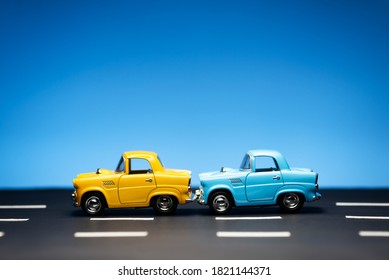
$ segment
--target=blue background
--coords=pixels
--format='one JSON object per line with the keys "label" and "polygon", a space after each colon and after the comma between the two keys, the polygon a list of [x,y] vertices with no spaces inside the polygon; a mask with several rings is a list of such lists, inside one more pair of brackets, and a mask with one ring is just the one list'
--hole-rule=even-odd
{"label": "blue background", "polygon": [[292,166],[311,168],[320,173],[320,185],[325,186],[389,186],[388,160],[389,156],[389,51],[389,5],[387,1],[94,1],[16,1],[0,1],[0,155],[0,187],[71,186],[72,178],[78,173],[94,171],[97,167],[114,168],[122,152],[130,150],[151,150],[158,153],[166,167],[192,170],[193,182],[198,184],[198,173],[226,167],[238,167],[246,150],[263,148],[280,150]]}

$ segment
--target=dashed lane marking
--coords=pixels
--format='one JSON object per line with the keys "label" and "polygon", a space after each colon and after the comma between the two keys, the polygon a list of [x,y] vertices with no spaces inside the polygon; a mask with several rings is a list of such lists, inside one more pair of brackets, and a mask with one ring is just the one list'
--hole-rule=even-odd
{"label": "dashed lane marking", "polygon": [[102,238],[111,237],[115,238],[116,237],[144,237],[148,236],[148,232],[146,231],[122,231],[118,232],[75,232],[74,235],[75,238]]}
{"label": "dashed lane marking", "polygon": [[346,219],[363,219],[380,220],[389,220],[389,216],[345,216]]}
{"label": "dashed lane marking", "polygon": [[0,205],[0,209],[43,209],[47,208],[47,205]]}
{"label": "dashed lane marking", "polygon": [[287,231],[272,232],[254,231],[245,232],[227,231],[220,231],[216,233],[217,237],[232,237],[247,238],[251,238],[256,237],[254,238],[273,237],[290,237],[291,233]]}
{"label": "dashed lane marking", "polygon": [[359,231],[359,236],[364,237],[389,237],[389,231]]}
{"label": "dashed lane marking", "polygon": [[22,222],[29,221],[29,218],[7,218],[3,219],[0,219],[0,222]]}
{"label": "dashed lane marking", "polygon": [[152,221],[155,219],[153,218],[138,218],[124,217],[122,218],[90,218],[91,221]]}
{"label": "dashed lane marking", "polygon": [[336,206],[360,206],[364,207],[365,206],[382,207],[389,207],[389,203],[376,203],[358,202],[336,202]]}
{"label": "dashed lane marking", "polygon": [[267,217],[215,217],[215,220],[269,220],[278,219],[282,219],[282,217],[280,216],[271,216]]}

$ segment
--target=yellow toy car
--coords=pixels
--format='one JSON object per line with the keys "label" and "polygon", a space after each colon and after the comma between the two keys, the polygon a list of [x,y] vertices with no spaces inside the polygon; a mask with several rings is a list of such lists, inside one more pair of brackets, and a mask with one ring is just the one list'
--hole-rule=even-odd
{"label": "yellow toy car", "polygon": [[91,215],[101,215],[105,208],[122,208],[145,207],[152,206],[157,214],[172,214],[176,209],[178,204],[184,204],[191,201],[192,191],[190,184],[191,180],[191,172],[187,170],[182,170],[168,169],[163,166],[157,154],[153,152],[140,151],[125,152],[121,157],[115,171],[99,168],[96,172],[80,174],[73,180],[75,190],[72,196],[75,207],[81,207],[86,214]]}

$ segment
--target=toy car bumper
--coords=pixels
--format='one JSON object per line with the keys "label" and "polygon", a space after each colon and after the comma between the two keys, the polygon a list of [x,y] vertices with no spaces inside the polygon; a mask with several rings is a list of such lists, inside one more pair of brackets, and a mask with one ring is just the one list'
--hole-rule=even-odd
{"label": "toy car bumper", "polygon": [[317,191],[313,197],[313,201],[315,201],[321,199],[322,195],[318,192]]}
{"label": "toy car bumper", "polygon": [[79,205],[77,201],[77,195],[76,191],[74,191],[71,196],[73,202],[73,206],[75,207],[79,207]]}
{"label": "toy car bumper", "polygon": [[199,191],[200,190],[196,190],[195,192],[190,198],[186,199],[186,203],[190,203],[196,201],[198,199]]}
{"label": "toy car bumper", "polygon": [[[200,201],[202,198],[203,197],[202,194],[201,190],[196,190],[192,197],[187,199],[186,202],[189,203],[187,202],[192,202],[196,201],[200,203]],[[203,204],[202,202],[201,204]]]}
{"label": "toy car bumper", "polygon": [[197,197],[197,202],[200,204],[204,204],[202,205],[206,204],[204,197],[203,189],[201,187],[200,189],[196,191]]}

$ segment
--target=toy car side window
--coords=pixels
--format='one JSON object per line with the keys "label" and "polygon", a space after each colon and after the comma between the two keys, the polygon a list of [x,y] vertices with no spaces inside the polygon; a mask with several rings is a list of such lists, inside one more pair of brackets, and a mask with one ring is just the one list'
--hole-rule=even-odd
{"label": "toy car side window", "polygon": [[118,172],[123,172],[124,170],[124,161],[123,157],[120,157],[120,158],[119,162],[115,171]]}
{"label": "toy car side window", "polygon": [[251,169],[251,167],[250,156],[247,154],[246,154],[243,159],[241,164],[240,169]]}
{"label": "toy car side window", "polygon": [[255,171],[258,172],[267,172],[280,170],[277,163],[273,157],[267,156],[258,156],[256,157],[255,158]]}
{"label": "toy car side window", "polygon": [[141,174],[152,173],[152,169],[150,164],[148,160],[144,159],[136,158],[131,158],[130,160],[129,158],[130,168],[130,174]]}

